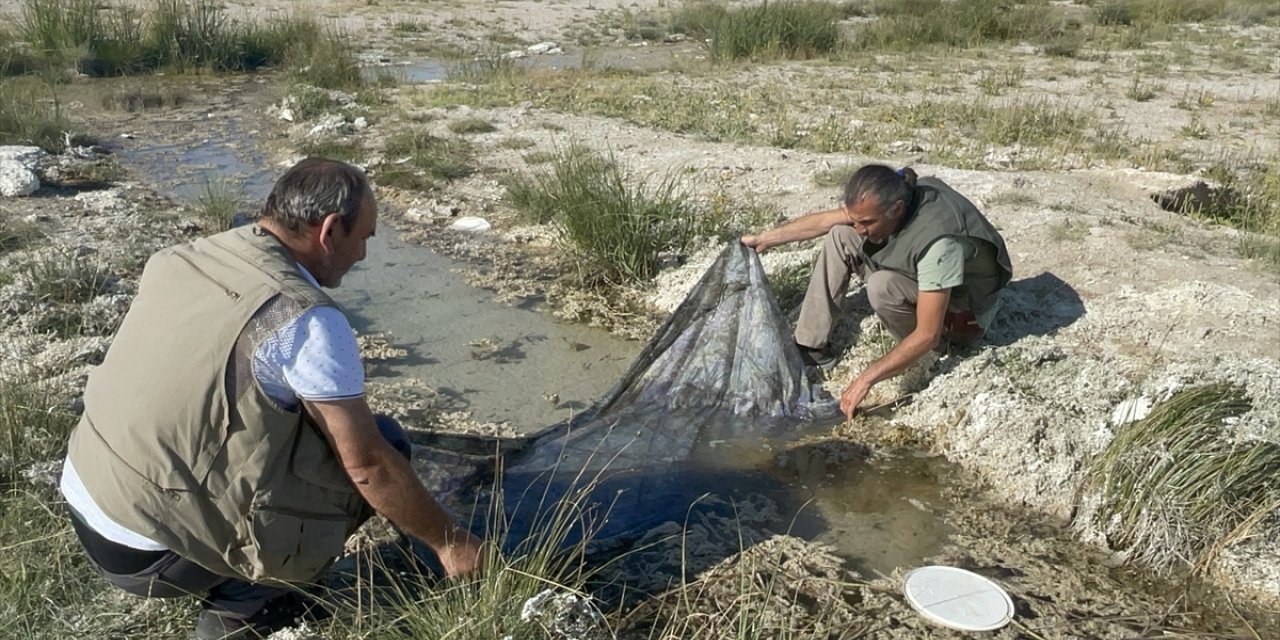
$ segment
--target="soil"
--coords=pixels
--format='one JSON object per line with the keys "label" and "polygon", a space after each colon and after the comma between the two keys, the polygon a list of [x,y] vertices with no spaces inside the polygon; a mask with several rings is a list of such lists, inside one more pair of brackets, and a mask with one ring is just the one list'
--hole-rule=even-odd
{"label": "soil", "polygon": [[[647,287],[602,293],[578,287],[549,229],[525,226],[502,199],[501,172],[525,168],[521,156],[579,141],[608,151],[640,175],[678,169],[705,202],[728,193],[796,215],[834,205],[837,188],[816,186],[816,173],[869,160],[911,164],[920,174],[940,177],[976,202],[1001,231],[1011,250],[1017,276],[1003,298],[1002,316],[980,348],[931,360],[875,390],[868,406],[912,394],[890,417],[857,418],[834,435],[884,451],[903,446],[945,457],[958,467],[947,489],[958,506],[945,514],[952,534],[929,562],[970,568],[999,581],[1015,598],[1018,622],[995,637],[1024,638],[1192,636],[1209,632],[1264,638],[1280,617],[1280,511],[1257,523],[1253,534],[1221,550],[1205,573],[1223,590],[1188,587],[1177,570],[1158,574],[1125,565],[1125,552],[1108,550],[1108,524],[1094,518],[1097,498],[1081,491],[1088,464],[1115,435],[1117,408],[1162,400],[1181,388],[1216,380],[1245,388],[1255,408],[1230,427],[1230,437],[1280,442],[1280,281],[1274,271],[1237,255],[1240,232],[1162,210],[1150,196],[1203,178],[1197,172],[1167,173],[1120,163],[1077,162],[1056,170],[1006,170],[1010,149],[999,150],[982,169],[952,169],[909,144],[874,158],[717,142],[598,117],[560,113],[523,105],[507,108],[425,108],[418,99],[432,86],[406,85],[386,91],[391,103],[368,107],[373,126],[352,134],[370,148],[413,117],[443,136],[452,121],[478,117],[497,124],[496,132],[473,135],[481,171],[428,194],[380,189],[384,212],[403,238],[466,261],[469,281],[508,301],[544,299],[542,310],[642,340],[682,298],[720,248],[715,242],[668,267]],[[63,340],[36,330],[52,311],[15,281],[0,287],[0,310],[7,312],[5,367],[54,381],[67,397],[76,398],[89,368],[100,360],[131,295],[137,268],[151,251],[205,231],[156,192],[164,188],[137,171],[106,191],[46,188],[33,197],[0,201],[7,214],[37,223],[64,252],[93,257],[121,276],[80,310],[85,335]],[[1280,146],[1280,121],[1262,116],[1261,106],[1280,99],[1279,69],[1222,71],[1206,61],[1164,80],[1158,100],[1133,102],[1122,97],[1134,74],[1122,57],[1109,74],[1102,63],[1079,60],[1080,73],[1051,79],[1051,63],[1032,57],[1018,94],[1064,98],[1094,91],[1112,103],[1112,118],[1151,140],[1174,139],[1189,116],[1173,104],[1188,92],[1212,95],[1217,104],[1194,115],[1216,137],[1176,142],[1207,158],[1238,152],[1274,159]],[[312,11],[336,18],[361,40],[367,59],[406,62],[432,47],[481,50],[501,32],[505,50],[551,39],[574,55],[573,37],[584,17],[659,10],[663,2],[614,3],[579,0],[547,3],[458,1],[425,13],[414,3],[315,2]],[[269,74],[255,77],[154,81],[189,83],[185,107],[128,114],[102,104],[109,82],[77,81],[67,114],[116,147],[126,162],[132,146],[201,145],[209,128],[229,129],[269,166],[287,166],[310,123],[291,126],[267,114],[284,96],[281,82]],[[922,622],[898,595],[902,575],[859,575],[828,546],[779,534],[706,572],[705,608],[723,607],[742,576],[761,571],[801,583],[813,605],[805,612],[788,602],[760,615],[843,621],[840,629],[808,629],[806,637],[961,637]],[[412,379],[372,386],[374,403],[431,427],[510,436],[510,426],[443,409]],[[833,394],[885,348],[885,338],[856,289],[832,341],[847,351],[825,383]],[[885,76],[858,77],[856,70],[798,64],[728,70],[737,82],[786,82],[792,71],[885,87]],[[630,47],[618,27],[601,56],[623,60],[642,48],[644,63],[699,55],[685,43]],[[761,257],[772,275],[813,261],[814,246],[777,248]],[[485,217],[494,229],[478,234],[450,231],[446,224],[461,214]],[[230,6],[257,16],[294,7],[291,3],[269,1]],[[397,345],[367,339],[370,357],[395,362]],[[534,142],[529,149],[508,150],[500,142],[515,136]],[[1274,44],[1280,36],[1257,26],[1246,36]],[[191,174],[234,171],[216,164]],[[377,153],[362,162],[377,176]],[[0,265],[13,268],[17,253],[7,252]],[[894,99],[908,102],[920,92],[906,91]],[[396,29],[408,21],[422,29]]]}

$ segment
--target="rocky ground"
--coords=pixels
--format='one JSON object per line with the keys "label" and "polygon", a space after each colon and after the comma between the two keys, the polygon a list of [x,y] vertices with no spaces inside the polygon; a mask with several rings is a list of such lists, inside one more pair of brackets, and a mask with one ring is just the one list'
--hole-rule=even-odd
{"label": "rocky ground", "polygon": [[[997,636],[1014,638],[1191,636],[1206,630],[1262,638],[1280,610],[1280,515],[1273,511],[1211,556],[1202,570],[1231,595],[1186,588],[1125,565],[1135,550],[1108,548],[1111,524],[1096,517],[1099,497],[1085,480],[1091,462],[1135,414],[1187,387],[1220,380],[1244,388],[1254,407],[1227,427],[1228,440],[1280,442],[1280,282],[1273,267],[1240,256],[1241,232],[1162,209],[1151,196],[1195,183],[1217,161],[1277,162],[1280,90],[1273,27],[1238,28],[1220,40],[1191,38],[1189,59],[1171,42],[1109,57],[1049,58],[1015,47],[952,61],[942,56],[888,57],[854,63],[704,67],[691,43],[627,40],[636,16],[663,10],[663,2],[456,2],[424,11],[418,2],[311,2],[311,11],[333,17],[360,40],[367,59],[395,64],[456,51],[521,51],[545,41],[580,59],[584,52],[618,65],[672,68],[633,81],[588,78],[576,108],[536,92],[464,105],[451,83],[405,84],[385,90],[385,100],[338,109],[337,124],[320,133],[354,143],[374,179],[396,160],[380,153],[382,141],[403,127],[418,126],[447,137],[453,122],[481,119],[495,130],[465,136],[476,148],[477,173],[427,192],[388,188],[380,190],[388,217],[405,236],[469,262],[472,281],[515,299],[544,296],[556,313],[642,339],[683,297],[720,248],[714,241],[660,273],[652,285],[602,294],[577,288],[551,230],[525,225],[504,199],[503,173],[538,168],[531,158],[577,141],[611,153],[639,176],[677,171],[700,203],[795,215],[833,205],[838,189],[822,177],[869,160],[911,165],[922,175],[937,175],[973,199],[1004,234],[1017,272],[987,343],[970,352],[947,355],[879,388],[869,405],[914,394],[889,420],[861,419],[844,426],[838,435],[878,447],[909,446],[944,456],[964,469],[952,492],[976,507],[950,515],[956,532],[933,562],[969,567],[1000,581],[1015,596],[1019,622]],[[5,314],[6,368],[21,362],[25,375],[53,379],[73,398],[127,306],[140,261],[154,249],[204,231],[154,194],[146,176],[134,174],[103,190],[47,185],[33,196],[0,200],[6,219],[36,226],[53,241],[37,251],[4,246],[0,307]],[[791,600],[759,614],[789,620],[837,620],[844,626],[806,629],[807,637],[958,637],[918,620],[897,593],[901,575],[875,580],[866,588],[826,548],[781,536],[741,554],[704,576],[707,608],[731,608],[743,574],[786,575],[811,594],[798,609]],[[79,82],[69,113],[105,137],[145,135],[147,145],[199,141],[192,117],[223,127],[233,116],[244,140],[272,165],[288,163],[312,134],[316,121],[291,123],[265,115],[285,94],[270,77],[199,85],[181,108],[130,113],[104,105],[102,87]],[[939,94],[965,99],[1044,100],[1097,112],[1098,123],[1144,145],[1124,159],[955,138],[943,128],[900,128],[867,115],[879,107],[906,109]],[[787,108],[755,103],[762,118],[803,130],[839,117],[868,141],[856,154],[767,145],[772,128],[740,136],[672,131],[663,114],[645,111],[647,103],[677,94],[694,103],[725,95],[727,111],[754,88],[795,98]],[[825,384],[834,393],[887,346],[861,295],[855,291],[834,342],[848,350]],[[783,294],[816,253],[814,247],[786,247],[762,256]],[[50,270],[93,284],[68,307],[32,293],[33,281]],[[634,112],[613,118],[590,105],[600,90],[634,93]],[[479,235],[447,228],[458,216],[483,216],[493,227]],[[254,15],[293,8],[291,3],[257,2],[239,9]],[[872,102],[851,115],[832,106],[844,101]],[[768,216],[739,223],[767,224]]]}

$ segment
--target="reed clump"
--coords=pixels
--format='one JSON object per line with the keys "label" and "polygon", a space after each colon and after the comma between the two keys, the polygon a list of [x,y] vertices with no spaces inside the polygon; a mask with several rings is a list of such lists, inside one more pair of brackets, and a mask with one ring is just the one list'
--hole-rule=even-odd
{"label": "reed clump", "polygon": [[701,231],[697,214],[688,193],[673,177],[667,176],[651,186],[643,180],[633,180],[612,157],[599,154],[584,146],[574,145],[559,153],[546,170],[512,178],[507,186],[508,200],[532,222],[557,226],[580,256],[584,272],[612,284],[636,283],[651,279],[659,269],[661,256],[666,252],[683,250]]}
{"label": "reed clump", "polygon": [[1127,551],[1136,562],[1161,569],[1205,565],[1216,551],[1243,534],[1241,528],[1280,508],[1280,444],[1261,440],[1239,441],[1226,431],[1227,425],[1252,409],[1244,390],[1230,384],[1212,384],[1186,389],[1154,407],[1145,418],[1123,426],[1093,464],[1087,478],[1091,486],[1101,491],[1102,502],[1096,517],[1114,548]]}

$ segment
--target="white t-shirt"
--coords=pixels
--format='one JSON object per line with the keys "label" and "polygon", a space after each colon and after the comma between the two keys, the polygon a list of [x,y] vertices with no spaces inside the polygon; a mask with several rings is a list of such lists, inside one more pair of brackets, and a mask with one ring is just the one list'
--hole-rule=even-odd
{"label": "white t-shirt", "polygon": [[[264,393],[283,408],[293,410],[302,400],[323,401],[361,397],[364,393],[364,370],[354,332],[344,314],[336,308],[326,306],[310,309],[291,322],[284,325],[260,344],[253,357],[253,372]],[[140,550],[166,550],[164,546],[132,531],[111,520],[92,499],[69,459],[64,464],[60,488],[69,505],[82,516],[88,525],[108,540]],[[315,286],[320,286],[306,269],[298,265],[300,272]]]}

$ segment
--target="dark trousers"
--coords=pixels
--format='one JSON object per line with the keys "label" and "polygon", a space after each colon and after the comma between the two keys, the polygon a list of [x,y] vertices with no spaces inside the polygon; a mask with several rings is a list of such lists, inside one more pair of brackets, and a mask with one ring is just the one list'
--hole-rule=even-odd
{"label": "dark trousers", "polygon": [[[103,537],[83,522],[79,514],[71,510],[72,525],[92,564],[113,585],[137,596],[166,598],[196,595],[204,600],[205,607],[239,617],[247,617],[261,610],[267,602],[288,592],[286,588],[258,584],[213,573],[171,551],[145,551],[118,544]],[[375,418],[381,435],[406,458],[411,458],[412,448],[404,429],[392,418],[380,415]]]}

